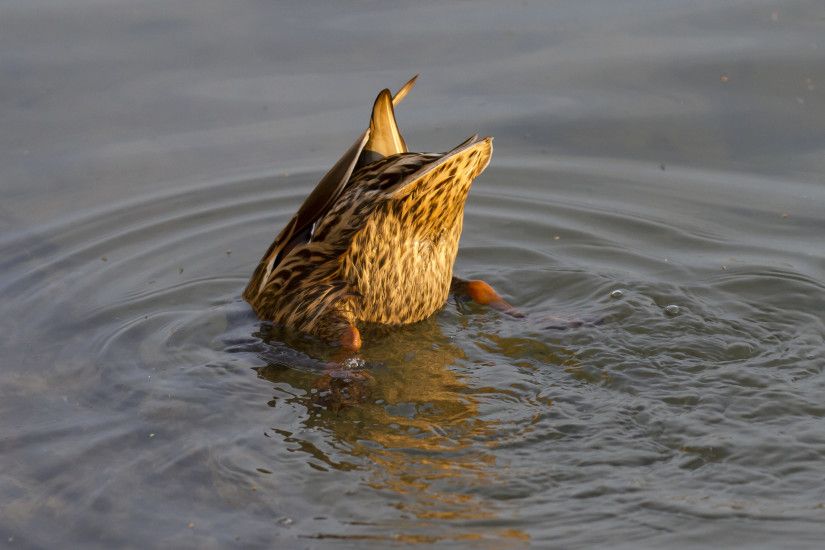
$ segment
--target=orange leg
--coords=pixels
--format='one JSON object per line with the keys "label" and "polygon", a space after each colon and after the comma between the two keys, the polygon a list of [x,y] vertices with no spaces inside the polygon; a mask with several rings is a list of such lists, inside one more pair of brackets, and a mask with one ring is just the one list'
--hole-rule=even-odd
{"label": "orange leg", "polygon": [[[479,280],[469,280],[453,277],[451,289],[454,293],[470,299],[477,303],[488,306],[516,318],[524,318],[525,314],[507,302],[486,282]],[[570,318],[550,315],[531,318],[542,325],[547,329],[562,330],[584,326],[588,327],[600,325],[605,321],[605,317],[591,317],[580,319],[574,317]]]}
{"label": "orange leg", "polygon": [[457,277],[453,277],[452,282],[452,290],[457,293],[467,296],[475,302],[482,305],[486,305],[516,318],[523,318],[524,314],[507,302],[487,283],[481,280],[465,280]]}
{"label": "orange leg", "polygon": [[362,346],[362,340],[359,330],[353,325],[347,325],[338,336],[337,341],[339,347],[332,355],[330,363],[327,370],[336,370],[341,369],[344,364],[351,358],[356,357]]}
{"label": "orange leg", "polygon": [[338,339],[341,348],[334,353],[331,361],[326,366],[322,375],[315,381],[314,387],[321,392],[316,396],[317,400],[328,408],[336,411],[345,406],[356,404],[366,398],[369,393],[369,385],[373,380],[372,375],[357,363],[349,363],[357,357],[357,353],[363,344],[359,330],[353,325],[349,325],[341,333]]}
{"label": "orange leg", "polygon": [[359,330],[351,324],[340,336],[339,342],[342,348],[347,351],[354,352],[359,351],[362,345],[362,339]]}

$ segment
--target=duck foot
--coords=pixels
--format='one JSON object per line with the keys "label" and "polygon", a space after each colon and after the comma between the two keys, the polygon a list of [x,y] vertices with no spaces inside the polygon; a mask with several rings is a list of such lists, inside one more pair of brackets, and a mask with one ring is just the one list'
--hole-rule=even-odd
{"label": "duck foot", "polygon": [[363,344],[359,330],[353,325],[349,325],[348,328],[343,331],[339,339],[339,343],[342,349],[349,352],[358,352]]}
{"label": "duck foot", "polygon": [[523,313],[503,299],[489,284],[481,280],[466,280],[453,276],[451,288],[454,293],[470,299],[479,304],[488,306],[510,316],[517,318],[522,318],[526,316]]}

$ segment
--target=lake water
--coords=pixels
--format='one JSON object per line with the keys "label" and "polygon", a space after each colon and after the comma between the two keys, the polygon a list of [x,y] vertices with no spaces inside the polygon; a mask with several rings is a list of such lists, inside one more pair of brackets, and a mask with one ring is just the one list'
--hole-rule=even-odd
{"label": "lake water", "polygon": [[[381,548],[418,543],[460,548],[585,547],[821,547],[825,529],[825,5],[820,0],[515,2],[319,3],[188,1],[11,0],[0,10],[0,547],[163,548]],[[367,334],[357,367],[367,374],[349,385],[324,380],[322,366],[335,352],[310,341],[288,338],[257,320],[239,296],[260,255],[319,178],[366,125],[374,96],[382,87],[396,88],[417,72],[422,77],[396,113],[411,150],[445,151],[475,132],[496,137],[493,162],[472,188],[456,272],[485,279],[528,315],[522,320],[452,300],[433,318],[411,327]],[[606,319],[599,325],[557,330],[546,320],[552,315]]]}

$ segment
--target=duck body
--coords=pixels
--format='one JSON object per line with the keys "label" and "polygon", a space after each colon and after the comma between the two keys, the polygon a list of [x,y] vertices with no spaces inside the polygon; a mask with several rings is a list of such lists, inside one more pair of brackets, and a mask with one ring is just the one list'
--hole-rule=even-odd
{"label": "duck body", "polygon": [[260,318],[332,341],[361,344],[356,325],[366,322],[397,326],[424,320],[444,305],[449,294],[462,226],[465,201],[473,181],[486,167],[492,155],[492,138],[473,137],[445,154],[409,153],[395,122],[393,108],[413,86],[414,78],[393,97],[384,89],[376,100],[370,126],[327,174],[278,236],[260,261],[243,295]]}

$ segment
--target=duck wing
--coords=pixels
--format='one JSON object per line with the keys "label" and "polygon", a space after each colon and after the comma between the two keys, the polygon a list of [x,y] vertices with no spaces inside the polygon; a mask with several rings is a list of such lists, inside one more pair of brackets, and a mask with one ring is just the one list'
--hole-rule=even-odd
{"label": "duck wing", "polygon": [[387,89],[380,92],[374,105],[370,126],[353,144],[322,178],[294,215],[272,243],[259,264],[245,294],[263,287],[272,271],[286,254],[299,243],[306,243],[311,239],[315,223],[328,212],[344,191],[356,167],[363,166],[369,158],[377,159],[399,152],[407,152],[406,145],[396,123],[393,107],[405,98],[416,82],[418,75],[414,75],[393,97]]}

